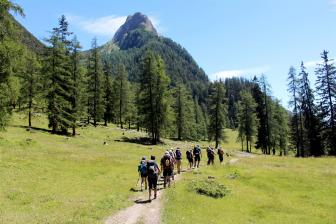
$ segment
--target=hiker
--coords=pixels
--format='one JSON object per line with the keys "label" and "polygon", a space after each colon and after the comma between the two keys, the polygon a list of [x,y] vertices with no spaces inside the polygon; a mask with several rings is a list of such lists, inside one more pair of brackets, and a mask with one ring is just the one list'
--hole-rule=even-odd
{"label": "hiker", "polygon": [[147,168],[147,164],[146,157],[142,157],[142,161],[141,159],[139,166],[138,167],[138,171],[139,175],[141,178],[141,191],[143,190],[142,187],[143,189],[143,184],[145,184],[145,190],[147,190],[147,175],[148,177]]}
{"label": "hiker", "polygon": [[170,156],[172,161],[172,172],[171,179],[174,180],[174,172],[176,161],[175,155],[176,156],[173,150],[173,149],[172,147],[169,151]]}
{"label": "hiker", "polygon": [[181,170],[182,154],[181,150],[178,146],[175,152],[175,157],[177,168],[177,173],[180,174]]}
{"label": "hiker", "polygon": [[222,165],[224,158],[224,151],[221,146],[220,148],[219,146],[218,150],[217,155],[218,153],[219,160]]}
{"label": "hiker", "polygon": [[157,195],[157,186],[158,178],[160,174],[160,169],[155,160],[155,156],[152,155],[150,160],[148,161],[147,162],[148,183],[149,193],[149,202],[151,199],[151,195],[153,189],[154,191],[154,199],[156,199]]}
{"label": "hiker", "polygon": [[186,157],[189,163],[189,166],[191,170],[193,166],[193,153],[192,149],[188,150],[186,152]]}
{"label": "hiker", "polygon": [[207,154],[208,160],[207,165],[211,165],[210,164],[214,165],[214,161],[215,153],[213,149],[210,147],[212,146],[208,146],[207,150]]}
{"label": "hiker", "polygon": [[166,152],[162,158],[161,159],[160,166],[161,164],[161,169],[163,173],[164,183],[164,187],[165,189],[168,183],[168,187],[170,187],[171,178],[173,171],[173,167],[172,169],[173,163],[172,159],[169,152],[170,151],[166,151]]}
{"label": "hiker", "polygon": [[194,166],[195,168],[197,167],[198,169],[202,155],[200,146],[198,145],[196,147],[195,146],[193,151],[194,159]]}

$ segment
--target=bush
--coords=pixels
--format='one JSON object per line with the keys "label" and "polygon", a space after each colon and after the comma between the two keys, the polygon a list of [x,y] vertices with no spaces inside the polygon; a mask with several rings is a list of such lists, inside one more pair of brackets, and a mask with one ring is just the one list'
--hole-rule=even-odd
{"label": "bush", "polygon": [[228,194],[230,192],[229,191],[226,186],[223,185],[213,180],[207,180],[194,180],[190,182],[190,188],[188,189],[191,189],[197,193],[203,195],[208,196],[214,198],[222,198]]}

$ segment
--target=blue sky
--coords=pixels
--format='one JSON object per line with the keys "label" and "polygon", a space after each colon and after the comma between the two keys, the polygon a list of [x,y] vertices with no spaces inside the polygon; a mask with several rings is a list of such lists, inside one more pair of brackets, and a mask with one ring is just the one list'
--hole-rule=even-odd
{"label": "blue sky", "polygon": [[50,30],[57,25],[57,18],[64,13],[70,21],[70,28],[78,37],[84,49],[89,48],[91,40],[95,35],[101,45],[112,38],[115,31],[125,20],[127,16],[139,11],[149,16],[156,27],[161,34],[172,39],[187,49],[198,63],[206,72],[211,80],[222,77],[235,76],[243,76],[249,78],[256,74],[265,73],[271,85],[274,96],[282,100],[283,105],[287,106],[288,96],[286,84],[287,74],[290,66],[292,65],[298,68],[301,61],[305,62],[310,72],[312,81],[314,81],[314,66],[319,60],[320,53],[325,49],[330,51],[330,57],[336,56],[336,0],[226,0],[120,0],[73,0],[69,1],[63,0],[36,0],[32,1],[16,0],[24,8],[26,17],[18,19],[27,29],[40,39],[47,37]]}

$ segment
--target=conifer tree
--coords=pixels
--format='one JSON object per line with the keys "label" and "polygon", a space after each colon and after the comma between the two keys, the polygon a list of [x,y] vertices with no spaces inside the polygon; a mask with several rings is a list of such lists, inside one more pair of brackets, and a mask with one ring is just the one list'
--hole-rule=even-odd
{"label": "conifer tree", "polygon": [[227,109],[225,103],[225,89],[223,83],[220,81],[215,81],[210,90],[210,96],[209,115],[210,119],[209,132],[209,140],[214,140],[215,142],[215,147],[217,148],[222,140],[224,140],[225,137],[224,132],[225,124],[227,113]]}
{"label": "conifer tree", "polygon": [[83,114],[85,102],[86,101],[85,97],[86,95],[84,91],[85,91],[85,85],[84,74],[83,69],[80,63],[80,51],[81,47],[79,42],[78,41],[76,36],[71,40],[70,44],[70,48],[71,70],[71,83],[72,87],[71,104],[71,111],[73,119],[72,124],[72,135],[75,136],[76,134],[76,128],[77,124],[76,124]]}
{"label": "conifer tree", "polygon": [[115,97],[114,99],[113,85],[112,74],[110,66],[109,66],[107,61],[104,61],[103,65],[104,69],[104,107],[105,105],[104,112],[104,125],[107,126],[108,122],[112,122],[114,113],[114,103]]}
{"label": "conifer tree", "polygon": [[9,16],[9,12],[17,13],[24,17],[22,8],[18,5],[10,1],[6,0],[0,0],[0,65],[0,131],[5,129],[8,123],[10,116],[12,108],[10,108],[11,101],[10,96],[12,92],[11,85],[11,80],[13,80],[13,75],[14,68],[18,62],[22,59],[22,46],[17,39],[18,35],[19,37],[18,32]]}
{"label": "conifer tree", "polygon": [[320,110],[321,117],[323,122],[324,134],[326,140],[325,144],[330,154],[336,155],[336,118],[335,114],[336,108],[336,69],[333,60],[328,58],[328,51],[324,51],[320,54],[323,61],[316,70],[317,79],[316,84],[318,98]]}
{"label": "conifer tree", "polygon": [[96,128],[98,122],[103,118],[104,112],[104,102],[103,98],[104,96],[103,81],[103,77],[102,64],[97,43],[97,39],[95,37],[92,41],[91,49],[89,55],[87,67],[88,85],[88,113],[89,117],[88,120],[89,122],[91,117],[93,120],[93,124]]}
{"label": "conifer tree", "polygon": [[296,148],[296,156],[301,156],[303,148],[303,143],[301,127],[302,120],[301,117],[301,113],[299,109],[299,85],[297,76],[296,71],[294,67],[290,67],[290,69],[288,75],[288,90],[291,94],[291,100],[289,101],[289,105],[293,108],[291,122],[291,139]]}
{"label": "conifer tree", "polygon": [[117,73],[116,76],[114,80],[115,100],[116,100],[115,105],[116,114],[118,118],[118,122],[121,128],[123,128],[123,126],[125,119],[124,115],[127,114],[127,110],[129,109],[129,87],[130,85],[128,79],[128,74],[126,70],[124,65],[120,64],[119,64],[117,69]]}
{"label": "conifer tree", "polygon": [[276,148],[277,150],[278,148],[280,156],[281,155],[287,155],[288,140],[289,130],[288,122],[289,120],[287,111],[283,108],[278,100],[274,101],[276,102],[272,102],[272,105],[274,109],[272,111],[273,118],[272,123],[273,121],[272,130],[272,135],[271,133],[272,139],[273,155],[275,155]]}
{"label": "conifer tree", "polygon": [[314,102],[315,100],[313,91],[310,86],[310,82],[308,76],[308,74],[304,65],[302,61],[301,66],[301,70],[299,76],[299,82],[300,110],[302,114],[304,126],[304,136],[302,136],[304,144],[303,143],[304,151],[304,155],[320,156],[324,154],[321,138],[321,127],[317,112],[317,108]]}
{"label": "conifer tree", "polygon": [[166,126],[167,121],[167,117],[169,110],[168,89],[168,85],[170,81],[168,77],[165,72],[165,68],[163,60],[158,56],[154,56],[152,52],[146,52],[142,68],[142,73],[140,91],[139,110],[142,115],[143,120],[142,123],[149,132],[153,144],[157,144],[160,140],[161,134],[163,130]]}
{"label": "conifer tree", "polygon": [[177,133],[177,136],[178,140],[187,139],[193,139],[195,136],[194,129],[195,131],[194,122],[195,124],[194,115],[194,111],[192,107],[192,98],[190,94],[184,85],[180,83],[179,82],[175,88],[173,95],[175,99],[174,110],[176,116],[175,121]]}
{"label": "conifer tree", "polygon": [[52,129],[52,133],[59,133],[66,134],[69,127],[73,127],[74,118],[72,112],[72,98],[71,96],[73,92],[71,68],[70,49],[70,42],[68,38],[71,34],[68,30],[68,24],[64,15],[59,20],[59,26],[53,29],[52,35],[47,41],[50,45],[48,51],[46,61],[49,82],[47,98],[48,100],[48,111],[49,125]]}
{"label": "conifer tree", "polygon": [[197,96],[196,95],[193,101],[194,105],[195,122],[195,126],[194,128],[196,132],[195,139],[200,140],[206,140],[208,136],[207,129],[206,117],[206,112],[204,112],[202,107],[199,104]]}
{"label": "conifer tree", "polygon": [[42,91],[41,76],[41,64],[38,58],[34,53],[27,51],[25,56],[26,56],[25,60],[26,64],[24,68],[23,73],[21,77],[22,82],[21,91],[21,103],[23,104],[23,108],[20,109],[27,109],[28,111],[28,127],[31,128],[32,126],[32,115],[35,109],[37,109],[37,98],[41,95]]}
{"label": "conifer tree", "polygon": [[256,135],[257,129],[257,125],[256,106],[257,106],[249,90],[243,90],[240,95],[241,95],[241,100],[238,107],[239,108],[238,115],[238,130],[239,132],[238,137],[241,141],[245,141],[246,143],[246,150],[247,152],[251,152],[251,145],[253,141],[253,139]]}

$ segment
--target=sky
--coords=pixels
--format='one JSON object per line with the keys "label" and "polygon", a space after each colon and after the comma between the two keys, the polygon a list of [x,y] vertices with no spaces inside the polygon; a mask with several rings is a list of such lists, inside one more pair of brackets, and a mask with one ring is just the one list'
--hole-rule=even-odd
{"label": "sky", "polygon": [[32,1],[22,0],[12,0],[23,7],[26,15],[24,18],[16,17],[28,30],[41,40],[48,37],[53,27],[57,26],[58,18],[63,14],[67,16],[70,24],[70,30],[76,34],[84,49],[89,49],[92,37],[97,37],[99,43],[103,44],[111,39],[116,31],[124,22],[128,15],[140,12],[148,16],[160,34],[172,39],[186,48],[196,61],[204,70],[211,80],[228,77],[241,76],[249,79],[256,75],[265,74],[272,88],[272,95],[281,100],[282,104],[287,107],[289,98],[286,85],[289,67],[293,66],[298,69],[302,60],[308,69],[313,85],[315,79],[314,70],[320,59],[320,53],[324,50],[328,50],[332,59],[336,53],[336,0],[202,0],[81,0],[36,0]]}

